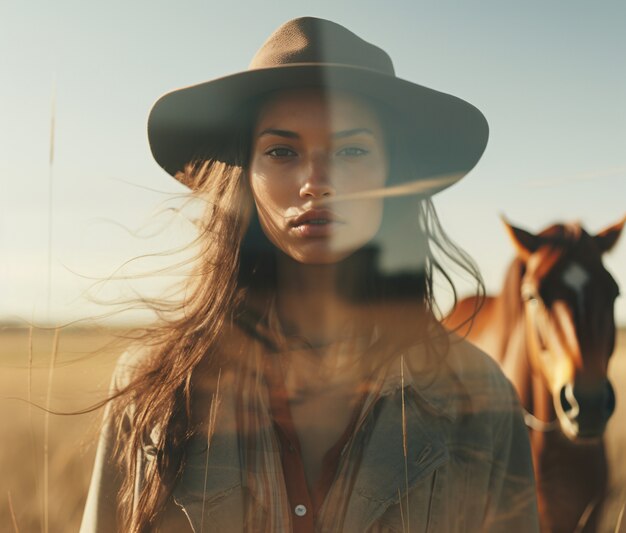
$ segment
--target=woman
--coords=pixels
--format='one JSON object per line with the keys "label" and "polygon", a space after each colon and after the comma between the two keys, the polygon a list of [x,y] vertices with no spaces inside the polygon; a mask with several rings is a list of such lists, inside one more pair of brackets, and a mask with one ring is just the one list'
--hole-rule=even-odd
{"label": "woman", "polygon": [[436,320],[432,284],[434,271],[445,273],[434,252],[478,276],[471,262],[444,237],[429,197],[462,177],[476,164],[486,145],[488,127],[481,113],[464,101],[396,78],[388,55],[335,23],[303,17],[283,24],[260,49],[247,71],[167,94],[152,109],[147,131],[156,162],[208,203],[200,228],[198,265],[176,319],[165,320],[150,331],[143,348],[130,351],[118,362],[81,531],[280,531],[534,531],[537,527],[533,479],[527,437],[512,388],[489,358],[446,332]]}

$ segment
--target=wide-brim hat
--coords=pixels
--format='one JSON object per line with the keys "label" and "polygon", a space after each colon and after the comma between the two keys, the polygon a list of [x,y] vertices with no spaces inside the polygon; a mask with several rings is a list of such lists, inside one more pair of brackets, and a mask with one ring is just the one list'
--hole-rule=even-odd
{"label": "wide-brim hat", "polygon": [[408,145],[415,172],[408,172],[395,178],[395,184],[411,185],[417,182],[416,192],[436,192],[456,182],[474,167],[484,151],[488,137],[488,124],[482,113],[464,100],[396,77],[391,59],[382,49],[365,41],[339,24],[318,18],[304,17],[286,22],[273,33],[253,58],[248,70],[167,93],[154,104],[148,120],[148,134],[151,151],[158,164],[175,178],[186,164],[199,159],[212,158],[229,163],[236,163],[233,147],[240,141],[243,127],[251,128],[242,113],[250,111],[250,104],[277,90],[304,87],[317,87],[330,91],[337,90],[353,92],[378,103],[392,115],[391,125],[394,129],[394,138],[401,139]]}

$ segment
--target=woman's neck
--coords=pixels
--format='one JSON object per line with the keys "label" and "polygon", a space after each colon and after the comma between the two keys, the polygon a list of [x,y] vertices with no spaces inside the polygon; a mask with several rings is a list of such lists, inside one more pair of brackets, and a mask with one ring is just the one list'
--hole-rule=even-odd
{"label": "woman's neck", "polygon": [[337,281],[341,265],[305,265],[283,256],[278,259],[276,306],[279,318],[287,332],[302,337],[314,346],[321,346],[329,344],[341,338],[348,324],[354,321],[355,309],[337,294]]}

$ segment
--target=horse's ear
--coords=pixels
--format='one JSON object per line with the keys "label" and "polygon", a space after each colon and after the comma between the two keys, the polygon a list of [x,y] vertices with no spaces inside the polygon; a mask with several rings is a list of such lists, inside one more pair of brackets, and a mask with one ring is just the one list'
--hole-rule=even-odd
{"label": "horse's ear", "polygon": [[626,215],[620,221],[604,229],[594,236],[594,240],[600,251],[604,253],[612,249],[620,237],[623,227],[626,222]]}
{"label": "horse's ear", "polygon": [[525,263],[531,255],[540,247],[541,243],[540,237],[520,228],[514,226],[509,223],[503,215],[501,215],[501,219],[506,229],[508,234],[516,249],[518,255]]}

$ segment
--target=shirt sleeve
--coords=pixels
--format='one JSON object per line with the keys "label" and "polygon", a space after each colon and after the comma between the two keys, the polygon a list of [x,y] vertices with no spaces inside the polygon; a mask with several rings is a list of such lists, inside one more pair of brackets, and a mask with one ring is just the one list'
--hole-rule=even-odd
{"label": "shirt sleeve", "polygon": [[[99,437],[94,466],[80,529],[80,533],[114,533],[120,530],[117,523],[118,505],[118,496],[123,479],[121,470],[115,460],[114,453],[119,431],[125,421],[120,421],[114,417],[110,401],[106,406],[103,418],[103,425]],[[127,384],[129,377],[129,364],[130,354],[127,352],[120,357],[113,374],[110,393],[115,394]]]}

